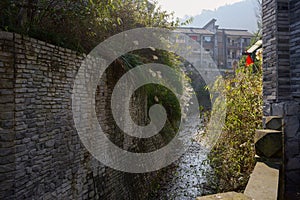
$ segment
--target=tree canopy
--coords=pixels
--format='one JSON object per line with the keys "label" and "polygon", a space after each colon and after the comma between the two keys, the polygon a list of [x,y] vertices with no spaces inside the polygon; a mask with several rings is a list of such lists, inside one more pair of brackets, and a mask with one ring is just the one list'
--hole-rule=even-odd
{"label": "tree canopy", "polygon": [[173,28],[179,25],[179,20],[174,18],[173,14],[162,10],[155,2],[150,2],[147,0],[134,0],[130,1],[118,0],[1,0],[0,5],[0,9],[1,29],[15,32],[23,34],[61,46],[84,52],[88,52],[99,43],[110,36],[123,31],[139,27],[150,27]]}

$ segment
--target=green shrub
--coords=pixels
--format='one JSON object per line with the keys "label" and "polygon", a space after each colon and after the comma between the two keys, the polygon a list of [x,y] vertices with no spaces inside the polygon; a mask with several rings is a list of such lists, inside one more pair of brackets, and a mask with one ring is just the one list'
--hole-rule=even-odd
{"label": "green shrub", "polygon": [[[225,124],[223,128],[222,133],[217,143],[209,154],[207,162],[213,167],[213,174],[209,178],[215,192],[236,191],[243,191],[247,183],[255,164],[254,138],[255,130],[261,127],[262,113],[262,76],[261,63],[257,63],[249,67],[239,67],[233,76],[228,76],[224,81],[226,87],[221,87],[216,83],[211,89],[212,92],[220,92],[226,96],[226,107],[227,111],[226,115]],[[244,64],[244,60],[240,62],[240,66]]]}

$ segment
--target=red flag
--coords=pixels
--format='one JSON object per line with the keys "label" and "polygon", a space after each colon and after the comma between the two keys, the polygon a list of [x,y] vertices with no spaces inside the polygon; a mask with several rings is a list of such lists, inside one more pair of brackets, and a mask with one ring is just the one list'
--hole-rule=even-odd
{"label": "red flag", "polygon": [[246,65],[247,67],[254,63],[250,55],[248,54],[247,58],[246,59]]}

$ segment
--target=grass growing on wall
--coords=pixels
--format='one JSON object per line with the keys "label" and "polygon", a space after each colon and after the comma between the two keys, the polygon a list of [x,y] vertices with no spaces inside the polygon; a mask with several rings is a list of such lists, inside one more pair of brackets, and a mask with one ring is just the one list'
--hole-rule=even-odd
{"label": "grass growing on wall", "polygon": [[244,60],[240,62],[240,68],[236,70],[234,76],[228,77],[225,80],[225,87],[220,88],[216,83],[211,89],[213,91],[217,91],[223,93],[226,97],[227,114],[226,116],[225,125],[219,140],[209,155],[209,158],[205,161],[213,167],[213,174],[209,177],[212,186],[215,192],[236,191],[243,191],[247,183],[255,164],[254,136],[255,130],[260,128],[262,117],[262,76],[261,63],[258,62],[248,67],[244,67]]}

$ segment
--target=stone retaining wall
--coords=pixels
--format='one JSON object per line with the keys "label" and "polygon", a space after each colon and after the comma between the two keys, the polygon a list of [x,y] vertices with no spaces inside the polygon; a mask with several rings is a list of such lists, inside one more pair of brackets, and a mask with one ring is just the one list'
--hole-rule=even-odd
{"label": "stone retaining wall", "polygon": [[[93,158],[81,143],[74,126],[71,107],[71,95],[75,76],[84,57],[73,51],[20,35],[6,32],[0,32],[0,162],[0,199],[131,199],[135,198],[140,199],[146,198],[153,180],[157,177],[158,172],[138,175],[120,172],[106,167]],[[114,84],[122,74],[122,70],[112,68],[106,73],[98,87],[96,100],[97,104],[97,112],[101,125],[105,127],[108,134],[116,144],[126,146],[124,138],[117,129],[108,108],[110,104],[110,97]],[[131,109],[137,121],[145,122],[146,118],[146,96],[138,93],[133,100]],[[143,148],[153,148],[150,145]]]}

